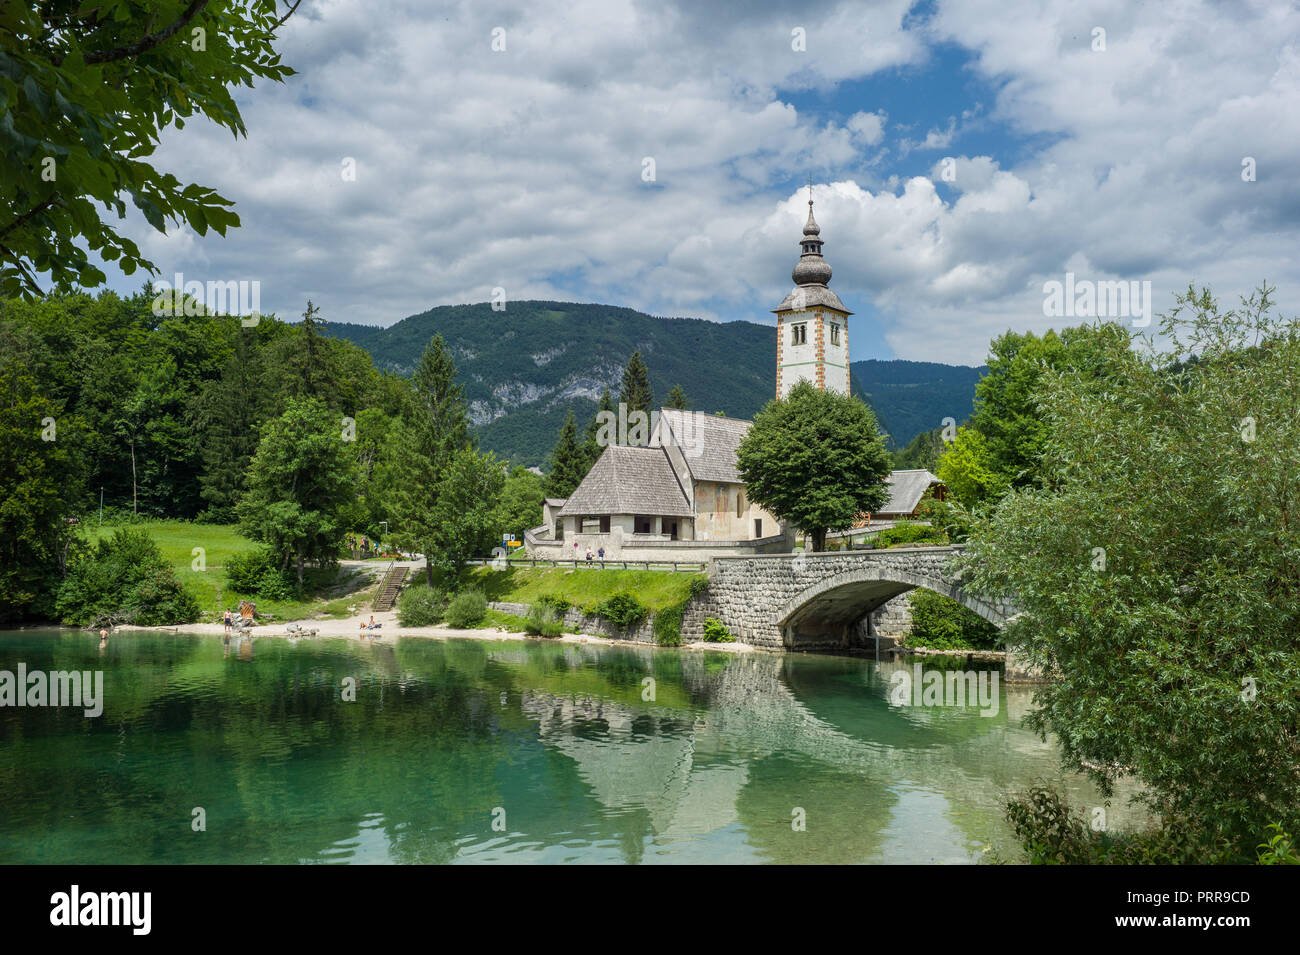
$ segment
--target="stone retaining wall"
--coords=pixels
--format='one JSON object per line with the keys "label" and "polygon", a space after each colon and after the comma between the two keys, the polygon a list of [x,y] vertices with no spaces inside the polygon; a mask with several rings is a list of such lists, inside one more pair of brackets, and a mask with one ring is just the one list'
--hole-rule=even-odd
{"label": "stone retaining wall", "polygon": [[[625,630],[597,615],[586,615],[578,608],[570,607],[563,616],[562,621],[566,629],[617,639],[646,643],[656,643],[653,628],[653,616],[648,617],[634,627]],[[489,608],[524,618],[529,611],[529,605],[521,603],[503,602],[489,602]]]}

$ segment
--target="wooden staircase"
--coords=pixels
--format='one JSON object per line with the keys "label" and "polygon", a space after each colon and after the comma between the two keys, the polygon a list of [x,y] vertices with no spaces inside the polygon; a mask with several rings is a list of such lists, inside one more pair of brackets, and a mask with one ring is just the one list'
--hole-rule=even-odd
{"label": "wooden staircase", "polygon": [[404,565],[400,567],[390,567],[386,573],[380,586],[379,594],[372,607],[373,611],[378,612],[387,611],[391,609],[410,569]]}

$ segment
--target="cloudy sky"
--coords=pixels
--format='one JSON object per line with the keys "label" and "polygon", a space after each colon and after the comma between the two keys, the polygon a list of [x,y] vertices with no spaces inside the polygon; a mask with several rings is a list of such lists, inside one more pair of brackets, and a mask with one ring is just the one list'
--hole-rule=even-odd
{"label": "cloudy sky", "polygon": [[[1159,312],[1191,280],[1229,299],[1267,278],[1287,315],[1300,310],[1300,12],[1295,4],[1036,0],[758,3],[642,0],[433,3],[428,0],[307,0],[282,34],[281,50],[298,76],[238,93],[248,139],[197,122],[165,137],[158,165],[233,198],[244,225],[227,236],[161,235],[134,221],[130,232],[167,278],[261,281],[263,310],[294,318],[310,296],[329,320],[385,325],[436,305],[486,301],[499,286],[509,299],[546,298],[625,305],[660,315],[765,321],[789,288],[811,175],[833,287],[853,311],[852,356],[981,363],[991,336],[1008,328],[1039,330],[1073,322],[1044,317],[1045,281],[1150,280]],[[116,276],[111,285],[131,291],[140,281]],[[1255,181],[1242,177],[1249,156]]]}

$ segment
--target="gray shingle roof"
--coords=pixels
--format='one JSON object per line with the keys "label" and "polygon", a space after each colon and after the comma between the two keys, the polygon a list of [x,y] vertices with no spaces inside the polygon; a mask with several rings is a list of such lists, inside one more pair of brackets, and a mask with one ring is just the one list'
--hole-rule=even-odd
{"label": "gray shingle roof", "polygon": [[[843,304],[835,292],[823,285],[812,284],[798,285],[790,291],[780,304],[772,311],[777,313],[824,306],[836,309],[847,314],[853,314]],[[803,297],[801,305],[796,305],[795,299],[801,292]]]}
{"label": "gray shingle roof", "polygon": [[659,411],[661,439],[664,443],[672,443],[681,449],[694,480],[742,483],[737,468],[737,448],[752,425],[750,421],[723,417],[702,412],[677,410],[664,408]]}
{"label": "gray shingle roof", "polygon": [[663,449],[658,447],[637,447],[612,445],[607,447],[580,485],[568,498],[560,512],[561,516],[637,514],[690,517],[693,512]]}
{"label": "gray shingle roof", "polygon": [[885,479],[890,488],[891,495],[888,503],[876,513],[883,514],[910,514],[917,506],[931,485],[940,482],[936,475],[925,469],[895,470]]}

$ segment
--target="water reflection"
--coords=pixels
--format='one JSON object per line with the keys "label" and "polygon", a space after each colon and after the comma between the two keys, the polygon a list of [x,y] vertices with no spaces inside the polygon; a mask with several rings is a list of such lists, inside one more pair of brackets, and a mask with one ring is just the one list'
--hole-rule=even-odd
{"label": "water reflection", "polygon": [[[918,708],[890,704],[892,665],[835,657],[746,655],[555,643],[403,640],[394,645],[339,640],[229,640],[149,633],[116,635],[101,655],[93,635],[64,631],[27,631],[0,635],[0,669],[104,668],[104,716],[92,721],[71,710],[0,708],[0,779],[8,808],[0,824],[0,862],[399,862],[582,861],[977,862],[988,847],[1015,856],[1000,810],[1006,793],[1057,776],[1055,750],[1019,726],[1032,691],[1001,686],[996,716],[981,716],[978,708]],[[1066,782],[1084,805],[1100,804],[1086,783]],[[191,828],[195,807],[206,812],[206,831]],[[355,702],[344,701],[348,679],[355,683]],[[1110,819],[1123,822],[1125,806],[1116,805]]]}

